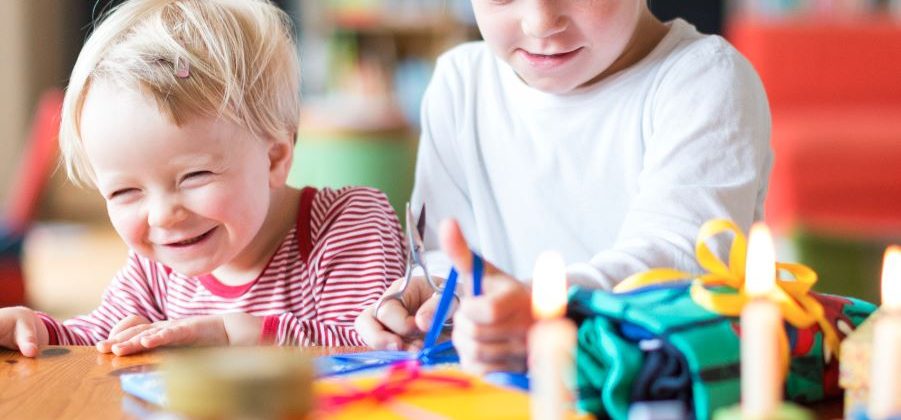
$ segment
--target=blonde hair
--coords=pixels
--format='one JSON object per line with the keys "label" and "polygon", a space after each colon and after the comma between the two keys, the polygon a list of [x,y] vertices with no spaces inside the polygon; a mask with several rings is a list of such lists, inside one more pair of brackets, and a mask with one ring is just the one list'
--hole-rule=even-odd
{"label": "blonde hair", "polygon": [[74,182],[93,184],[94,175],[83,149],[79,123],[83,106],[91,84],[101,80],[136,89],[154,100],[161,112],[177,125],[194,116],[219,116],[247,128],[258,138],[284,138],[295,134],[299,117],[299,65],[288,16],[267,0],[131,0],[112,10],[90,36],[80,53],[73,70],[63,104],[60,132],[61,153],[68,175]]}

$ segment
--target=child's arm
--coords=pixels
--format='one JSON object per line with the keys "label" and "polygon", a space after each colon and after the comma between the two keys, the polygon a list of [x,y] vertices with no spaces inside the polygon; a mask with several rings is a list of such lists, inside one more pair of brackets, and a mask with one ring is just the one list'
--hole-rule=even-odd
{"label": "child's arm", "polygon": [[25,307],[9,307],[0,309],[0,347],[19,350],[25,356],[34,358],[38,355],[40,348],[48,344],[48,331],[34,311]]}
{"label": "child's arm", "polygon": [[162,273],[157,273],[159,266],[141,259],[136,254],[131,253],[125,266],[117,274],[104,293],[100,306],[90,313],[61,322],[41,312],[36,313],[47,329],[50,345],[94,345],[100,341],[107,339],[116,325],[130,315],[138,315],[153,322],[166,318],[159,308],[160,300],[165,298],[166,290],[162,280]]}
{"label": "child's arm", "polygon": [[[703,223],[713,218],[727,218],[747,231],[753,221],[763,218],[763,200],[766,194],[772,158],[769,141],[771,124],[765,94],[761,83],[750,64],[726,45],[716,46],[708,44],[709,48],[694,50],[677,60],[659,76],[659,86],[649,101],[648,135],[645,142],[642,170],[636,180],[637,190],[612,248],[598,251],[589,261],[577,265],[582,276],[571,275],[568,280],[598,287],[611,287],[628,276],[655,267],[671,267],[690,272],[698,272],[693,244]],[[731,238],[712,238],[710,246],[725,258]]]}
{"label": "child's arm", "polygon": [[399,223],[393,209],[382,192],[368,188],[346,188],[335,191],[323,190],[317,196],[314,208],[320,208],[322,216],[315,216],[312,237],[314,248],[308,262],[309,278],[314,282],[313,299],[316,303],[315,307],[307,308],[301,313],[286,313],[266,317],[263,327],[263,339],[282,345],[366,345],[354,328],[354,321],[361,310],[375,303],[390,282],[402,276],[404,272],[404,247]]}
{"label": "child's arm", "polygon": [[260,332],[264,318],[242,313],[236,312],[220,315],[197,316],[174,320],[160,321],[153,323],[141,316],[131,316],[119,323],[110,334],[110,338],[97,343],[98,350],[105,353],[111,352],[121,356],[165,346],[215,346],[238,345],[255,345],[260,343]]}

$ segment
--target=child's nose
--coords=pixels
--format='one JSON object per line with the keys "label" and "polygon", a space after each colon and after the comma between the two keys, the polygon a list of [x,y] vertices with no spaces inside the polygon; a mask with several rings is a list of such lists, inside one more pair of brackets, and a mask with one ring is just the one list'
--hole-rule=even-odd
{"label": "child's nose", "polygon": [[532,3],[535,5],[526,12],[521,21],[522,30],[526,35],[537,38],[546,38],[564,31],[568,25],[568,21],[565,15],[561,11],[555,0],[540,0]]}
{"label": "child's nose", "polygon": [[173,197],[169,196],[159,196],[150,200],[147,219],[148,224],[152,227],[170,227],[183,220],[186,216],[186,212],[182,205]]}

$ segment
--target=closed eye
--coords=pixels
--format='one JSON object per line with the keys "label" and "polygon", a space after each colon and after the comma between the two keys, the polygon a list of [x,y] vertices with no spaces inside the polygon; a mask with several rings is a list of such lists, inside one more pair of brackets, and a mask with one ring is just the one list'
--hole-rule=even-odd
{"label": "closed eye", "polygon": [[122,189],[114,191],[108,195],[107,199],[110,200],[117,198],[119,198],[138,191],[136,188],[124,188],[126,189]]}
{"label": "closed eye", "polygon": [[181,183],[190,182],[198,182],[203,180],[215,174],[210,171],[202,170],[204,171],[195,171],[188,173],[181,178]]}

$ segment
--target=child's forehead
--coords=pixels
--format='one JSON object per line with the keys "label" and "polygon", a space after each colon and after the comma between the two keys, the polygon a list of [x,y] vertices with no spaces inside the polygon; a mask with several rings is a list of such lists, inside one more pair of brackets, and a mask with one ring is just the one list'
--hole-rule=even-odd
{"label": "child's forehead", "polygon": [[81,118],[81,133],[84,141],[90,143],[99,140],[161,141],[171,139],[181,139],[176,145],[186,150],[194,150],[213,147],[219,145],[235,146],[237,141],[245,141],[253,138],[250,133],[239,124],[223,115],[208,115],[204,113],[182,113],[176,117],[153,97],[140,89],[125,87],[115,83],[100,81],[92,86],[87,95]]}
{"label": "child's forehead", "polygon": [[186,109],[172,105],[176,98],[168,97],[159,98],[152,90],[140,83],[129,84],[118,80],[112,80],[108,78],[95,78],[86,88],[81,117],[83,120],[86,114],[93,112],[108,113],[101,116],[109,122],[109,117],[117,113],[128,114],[140,114],[142,121],[159,120],[176,128],[197,127],[195,130],[201,133],[207,131],[227,133],[234,129],[234,122],[223,115],[210,111],[205,111]]}

